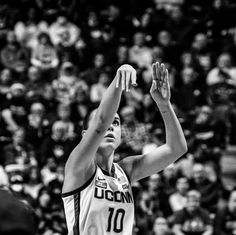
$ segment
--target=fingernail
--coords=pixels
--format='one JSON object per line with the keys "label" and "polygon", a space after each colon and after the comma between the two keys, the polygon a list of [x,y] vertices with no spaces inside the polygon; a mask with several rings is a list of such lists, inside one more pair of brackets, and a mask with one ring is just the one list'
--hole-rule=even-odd
{"label": "fingernail", "polygon": [[138,84],[136,83],[131,84],[136,87]]}

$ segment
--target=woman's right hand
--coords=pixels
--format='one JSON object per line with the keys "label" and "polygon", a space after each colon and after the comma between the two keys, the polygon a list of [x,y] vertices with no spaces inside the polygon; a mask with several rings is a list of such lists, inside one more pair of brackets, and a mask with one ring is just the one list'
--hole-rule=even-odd
{"label": "woman's right hand", "polygon": [[129,92],[131,87],[131,86],[136,87],[137,85],[136,80],[137,78],[136,71],[131,65],[125,64],[121,66],[120,66],[118,70],[117,69],[116,78],[116,88],[118,88],[120,87],[127,92]]}

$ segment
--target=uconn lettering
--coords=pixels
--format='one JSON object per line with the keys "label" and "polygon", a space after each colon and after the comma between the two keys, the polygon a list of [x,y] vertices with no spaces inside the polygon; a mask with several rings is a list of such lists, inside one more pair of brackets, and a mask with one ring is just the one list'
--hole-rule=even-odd
{"label": "uconn lettering", "polygon": [[116,191],[114,192],[108,189],[104,189],[96,187],[95,190],[94,197],[98,199],[105,199],[109,201],[111,201],[123,203],[133,203],[133,199],[130,193],[128,192],[124,192]]}

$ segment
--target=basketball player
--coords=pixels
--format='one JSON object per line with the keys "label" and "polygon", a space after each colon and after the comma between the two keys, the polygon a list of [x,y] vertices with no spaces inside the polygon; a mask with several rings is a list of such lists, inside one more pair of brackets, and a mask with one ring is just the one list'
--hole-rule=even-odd
{"label": "basketball player", "polygon": [[135,156],[130,156],[117,163],[113,163],[114,152],[120,143],[121,137],[121,127],[120,119],[117,113],[122,93],[123,92],[129,92],[131,87],[136,85],[136,72],[134,68],[129,65],[123,65],[118,69],[115,77],[105,93],[99,107],[90,114],[88,121],[88,127],[83,132],[83,136],[80,142],[71,153],[65,167],[65,176],[62,193],[69,235],[103,235],[110,234],[131,235],[134,221],[134,203],[131,188],[131,184],[136,181],[156,173],[169,165],[186,152],[187,148],[185,139],[180,125],[170,103],[170,89],[168,79],[168,72],[164,65],[158,63],[152,64],[153,76],[153,80],[150,92],[152,97],[160,111],[164,120],[166,135],[166,143],[149,153]]}

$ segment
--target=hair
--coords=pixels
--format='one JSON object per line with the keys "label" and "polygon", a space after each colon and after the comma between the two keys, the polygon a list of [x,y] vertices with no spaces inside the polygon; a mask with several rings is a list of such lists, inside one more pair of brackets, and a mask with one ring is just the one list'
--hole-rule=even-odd
{"label": "hair", "polygon": [[87,130],[88,128],[88,124],[91,118],[91,114],[97,110],[97,108],[96,108],[89,110],[85,117],[84,116],[83,122],[83,126],[82,124],[83,130]]}

